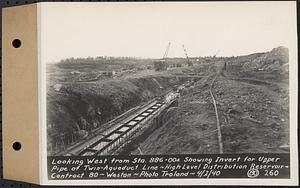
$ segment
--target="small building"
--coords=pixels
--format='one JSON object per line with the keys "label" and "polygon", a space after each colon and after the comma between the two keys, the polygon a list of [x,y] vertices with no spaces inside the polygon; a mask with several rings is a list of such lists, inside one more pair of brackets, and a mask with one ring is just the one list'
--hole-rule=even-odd
{"label": "small building", "polygon": [[167,70],[167,65],[165,60],[161,60],[157,61],[154,61],[154,67],[155,71],[160,71]]}

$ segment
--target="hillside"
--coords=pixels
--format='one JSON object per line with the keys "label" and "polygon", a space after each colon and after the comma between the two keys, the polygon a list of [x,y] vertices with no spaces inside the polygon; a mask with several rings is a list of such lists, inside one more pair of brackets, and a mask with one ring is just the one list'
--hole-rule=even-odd
{"label": "hillside", "polygon": [[[208,61],[204,58],[197,61],[193,60],[194,66],[187,66],[184,59],[168,59],[169,67],[166,71],[153,71],[152,61],[140,63],[127,61],[123,64],[119,60],[115,63],[110,62],[94,63],[89,62],[63,63],[52,65],[47,68],[47,112],[48,148],[50,155],[59,152],[99,130],[107,128],[106,122],[110,121],[125,112],[143,104],[172,90],[187,81],[192,84],[180,91],[178,106],[168,109],[163,118],[163,123],[159,128],[135,145],[128,154],[139,154],[137,147],[145,154],[219,153],[216,126],[216,118],[215,111],[210,94],[210,88],[215,97],[220,123],[225,153],[266,152],[287,152],[289,148],[289,129],[288,56],[288,49],[284,47],[278,47],[268,52],[251,54],[247,56],[212,58]],[[170,66],[176,62],[186,66],[178,67]],[[200,77],[195,80],[194,75]]]}
{"label": "hillside", "polygon": [[139,150],[132,151],[132,154],[137,154],[141,151],[145,154],[177,154],[190,153],[194,154],[205,153],[219,153],[215,111],[209,91],[209,86],[213,78],[216,76],[212,89],[217,105],[224,148],[224,153],[282,153],[289,151],[289,103],[288,80],[288,48],[280,47],[268,52],[233,58],[229,60],[220,60],[211,65],[206,72],[211,71],[206,77],[198,81],[184,92],[181,96],[178,107],[170,109],[165,121],[166,123],[156,130],[143,142],[138,144]]}

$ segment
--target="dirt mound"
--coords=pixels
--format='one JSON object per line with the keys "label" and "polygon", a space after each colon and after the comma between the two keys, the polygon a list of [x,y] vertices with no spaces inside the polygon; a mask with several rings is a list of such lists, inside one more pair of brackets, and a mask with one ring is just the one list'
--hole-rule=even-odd
{"label": "dirt mound", "polygon": [[[51,76],[59,78],[49,83],[47,101],[48,108],[47,115],[48,134],[50,142],[54,145],[60,142],[68,144],[85,136],[86,132],[91,133],[96,129],[101,128],[103,124],[126,111],[165,93],[186,81],[185,75],[202,75],[198,79],[194,79],[179,92],[181,96],[178,102],[178,107],[169,109],[162,113],[162,123],[159,127],[155,127],[130,150],[132,154],[185,154],[218,153],[219,151],[215,111],[210,93],[210,87],[215,98],[221,127],[223,145],[225,153],[260,153],[289,152],[289,115],[288,64],[288,49],[284,47],[278,47],[269,52],[229,58],[221,58],[213,62],[198,64],[192,67],[181,67],[177,69],[170,69],[162,73],[148,74],[144,76],[134,74],[120,78],[102,80],[83,83],[60,79],[62,76],[53,71]],[[70,74],[68,70],[62,74]],[[216,78],[214,85],[210,83]]]}
{"label": "dirt mound", "polygon": [[[214,135],[208,134],[203,134],[203,130],[206,130],[207,132],[214,131],[212,126],[214,119],[209,117],[209,113],[197,114],[191,114],[195,111],[203,109],[197,104],[182,104],[176,109],[174,109],[172,117],[165,117],[167,118],[171,118],[167,121],[160,127],[153,132],[139,147],[143,154],[181,154],[186,153],[190,154],[209,153],[216,153],[217,144],[203,138],[208,137],[212,136],[217,139]],[[131,154],[139,154],[138,149]]]}
{"label": "dirt mound", "polygon": [[[144,154],[184,154],[219,153],[216,121],[216,117],[211,97],[209,93],[210,83],[217,74],[218,76],[212,87],[212,91],[215,97],[221,128],[222,138],[224,153],[280,153],[289,152],[289,107],[288,72],[283,70],[288,66],[288,49],[284,47],[278,47],[269,52],[255,54],[233,58],[229,62],[225,59],[210,64],[210,67],[206,69],[209,74],[187,89],[181,95],[176,113],[173,117],[167,116],[170,120],[155,131],[139,146]],[[138,155],[138,150],[133,153]],[[198,70],[204,70],[199,67]]]}
{"label": "dirt mound", "polygon": [[247,82],[222,79],[218,79],[214,88],[222,124],[222,132],[225,152],[232,153],[255,152],[285,152],[279,147],[284,144],[288,144],[289,119],[288,100],[288,95],[285,89],[275,83],[268,85],[259,85]]}
{"label": "dirt mound", "polygon": [[[289,146],[289,124],[288,95],[285,89],[278,85],[274,84],[265,86],[246,82],[232,80],[225,77],[218,77],[212,89],[217,103],[218,112],[220,120],[224,149],[224,153],[239,153],[256,152],[260,153],[271,152],[284,152],[289,151],[281,146]],[[171,120],[156,130],[139,146],[144,154],[183,154],[218,153],[218,143],[216,121],[215,113],[208,88],[209,88],[208,79],[197,82],[194,88],[190,89],[186,95],[182,96],[175,114],[177,114],[170,117],[170,113],[167,117]],[[138,150],[133,153],[138,155]]]}
{"label": "dirt mound", "polygon": [[282,70],[282,66],[288,63],[289,59],[289,53],[287,48],[283,47],[277,47],[279,48],[275,48],[269,52],[262,54],[254,59],[247,62],[243,65],[243,69],[246,71],[258,71],[256,70],[263,71],[269,71],[267,72],[274,71],[280,71]]}

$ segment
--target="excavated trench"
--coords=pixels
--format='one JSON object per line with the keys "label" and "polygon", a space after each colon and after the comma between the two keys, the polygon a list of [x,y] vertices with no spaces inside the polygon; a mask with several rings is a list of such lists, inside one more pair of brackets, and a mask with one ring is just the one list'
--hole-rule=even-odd
{"label": "excavated trench", "polygon": [[178,105],[178,101],[176,100],[175,100],[163,111],[154,118],[151,120],[147,122],[147,126],[141,131],[140,131],[136,134],[126,143],[125,142],[125,146],[121,148],[116,152],[113,154],[124,155],[133,155],[131,154],[139,155],[143,155],[143,153],[139,146],[150,136],[158,129],[170,123],[173,119],[176,114],[176,110]]}
{"label": "excavated trench", "polygon": [[54,154],[60,152],[77,142],[81,141],[96,130],[108,128],[105,126],[107,122],[127,111],[145,103],[154,98],[162,96],[171,90],[176,88],[181,84],[190,79],[182,77],[148,76],[149,77],[133,78],[125,80],[107,80],[103,82],[84,83],[72,83],[63,85],[59,91],[55,90],[52,88],[48,87],[47,104],[47,129],[49,145],[48,152]]}

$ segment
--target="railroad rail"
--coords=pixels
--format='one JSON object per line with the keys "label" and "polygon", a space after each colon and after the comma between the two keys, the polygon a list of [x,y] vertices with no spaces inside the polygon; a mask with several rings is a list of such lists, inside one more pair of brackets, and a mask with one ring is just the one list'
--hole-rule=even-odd
{"label": "railroad rail", "polygon": [[87,146],[78,153],[79,156],[103,155],[111,154],[114,150],[118,149],[128,142],[131,137],[141,129],[145,128],[143,124],[158,114],[165,109],[176,100],[175,99],[167,102],[163,102],[157,101],[153,103],[147,108],[139,113],[132,116],[132,118],[114,129],[105,135],[101,138],[95,141],[88,146]]}
{"label": "railroad rail", "polygon": [[212,90],[214,84],[216,79],[217,79],[218,75],[216,75],[212,81],[209,88],[209,92],[213,102],[216,118],[216,124],[218,136],[219,153],[222,154],[223,154],[223,145],[221,129],[219,118],[218,111],[215,98]]}

